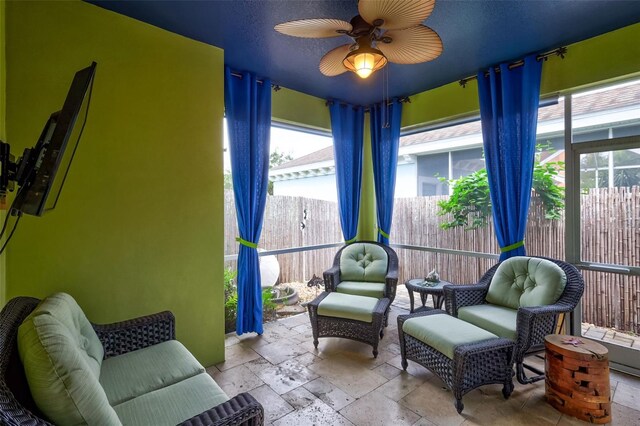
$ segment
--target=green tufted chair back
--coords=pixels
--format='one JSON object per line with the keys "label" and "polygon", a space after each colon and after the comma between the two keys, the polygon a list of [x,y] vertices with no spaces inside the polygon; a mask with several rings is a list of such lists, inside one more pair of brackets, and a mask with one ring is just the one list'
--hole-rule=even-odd
{"label": "green tufted chair back", "polygon": [[544,259],[520,256],[504,260],[496,271],[490,283],[486,298],[488,303],[515,309],[520,307],[541,306],[553,304],[559,299],[563,292],[567,281],[566,274],[559,266],[552,262]]}
{"label": "green tufted chair back", "polygon": [[388,256],[384,249],[374,244],[362,243],[353,243],[342,250],[340,261],[340,275],[342,281],[359,281],[384,283],[388,268]]}

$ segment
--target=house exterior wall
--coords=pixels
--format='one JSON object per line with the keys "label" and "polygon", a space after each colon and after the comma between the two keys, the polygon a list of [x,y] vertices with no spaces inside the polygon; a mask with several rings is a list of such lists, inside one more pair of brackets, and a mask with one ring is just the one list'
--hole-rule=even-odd
{"label": "house exterior wall", "polygon": [[170,309],[176,316],[177,338],[206,366],[224,361],[224,309],[223,268],[224,246],[218,235],[224,223],[222,155],[223,89],[223,50],[169,32],[82,1],[52,2],[6,2],[7,100],[6,134],[15,154],[34,144],[49,114],[60,107],[75,71],[90,64],[93,59],[98,63],[87,125],[56,209],[39,218],[25,216],[7,249],[7,297],[26,296],[42,298],[60,290],[73,295],[92,322],[108,323]]}
{"label": "house exterior wall", "polygon": [[397,167],[396,185],[394,197],[396,198],[409,197],[415,197],[417,193],[418,178],[417,175],[417,164],[415,161],[411,163],[401,164]]}
{"label": "house exterior wall", "polygon": [[274,195],[289,196],[303,196],[309,198],[337,202],[337,192],[335,174],[333,173],[327,175],[302,178],[289,180],[275,181],[273,186],[274,190]]}

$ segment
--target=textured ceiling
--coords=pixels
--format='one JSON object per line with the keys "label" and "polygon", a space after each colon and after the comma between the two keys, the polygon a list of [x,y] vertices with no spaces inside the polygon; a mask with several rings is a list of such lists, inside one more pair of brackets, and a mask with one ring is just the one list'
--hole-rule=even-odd
{"label": "textured ceiling", "polygon": [[[336,18],[349,21],[357,12],[357,1],[306,0],[218,1],[90,1],[100,6],[165,29],[225,49],[225,63],[235,70],[246,70],[271,79],[273,83],[325,99],[336,99],[363,105],[383,99],[383,73],[379,72],[364,81],[351,72],[335,77],[325,77],[318,70],[319,59],[328,51],[351,40],[345,36],[328,39],[304,39],[285,36],[274,31],[273,26],[284,21],[311,18]],[[528,53],[544,51],[602,34],[640,21],[640,1],[586,0],[515,0],[507,1],[485,0],[438,0],[432,15],[424,23],[439,33],[444,45],[444,53],[434,61],[415,65],[388,64],[389,96],[409,96],[475,74],[478,70],[503,61],[517,59]]]}

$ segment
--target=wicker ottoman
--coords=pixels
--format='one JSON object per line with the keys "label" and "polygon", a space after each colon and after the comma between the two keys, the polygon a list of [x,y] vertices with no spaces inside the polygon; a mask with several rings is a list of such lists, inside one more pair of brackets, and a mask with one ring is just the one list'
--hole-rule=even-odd
{"label": "wicker ottoman", "polygon": [[377,299],[370,297],[353,295],[334,292],[324,292],[307,305],[313,332],[314,346],[318,348],[318,337],[341,337],[372,345],[374,358],[377,357],[379,340],[383,337],[383,329],[385,313],[391,302],[388,298]]}
{"label": "wicker ottoman", "polygon": [[430,311],[407,315],[398,316],[398,328],[403,368],[406,370],[409,360],[416,362],[433,372],[452,390],[455,398],[455,406],[459,414],[463,411],[462,395],[482,385],[499,383],[504,385],[502,392],[505,399],[509,397],[514,388],[512,379],[513,373],[511,361],[514,343],[510,340],[501,338],[480,328],[448,315],[443,310],[430,310]]}

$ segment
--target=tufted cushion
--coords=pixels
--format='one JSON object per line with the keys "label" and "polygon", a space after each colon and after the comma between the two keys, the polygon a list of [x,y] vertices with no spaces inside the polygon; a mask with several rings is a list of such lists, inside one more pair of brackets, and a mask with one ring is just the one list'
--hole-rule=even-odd
{"label": "tufted cushion", "polygon": [[388,256],[384,249],[374,244],[364,243],[353,243],[342,250],[340,261],[340,267],[341,281],[355,281],[378,282],[384,282],[388,266]]}
{"label": "tufted cushion", "polygon": [[59,293],[51,296],[42,301],[20,326],[18,332],[18,349],[32,396],[39,409],[54,423],[60,425],[100,424],[119,425],[120,421],[108,401],[106,394],[98,381],[104,352],[103,348],[92,326],[73,298],[67,294]]}
{"label": "tufted cushion", "polygon": [[563,293],[566,282],[566,275],[562,269],[553,262],[543,259],[519,256],[505,260],[500,264],[495,273],[490,284],[486,298],[489,303],[514,309],[521,307],[549,305],[555,303]]}

